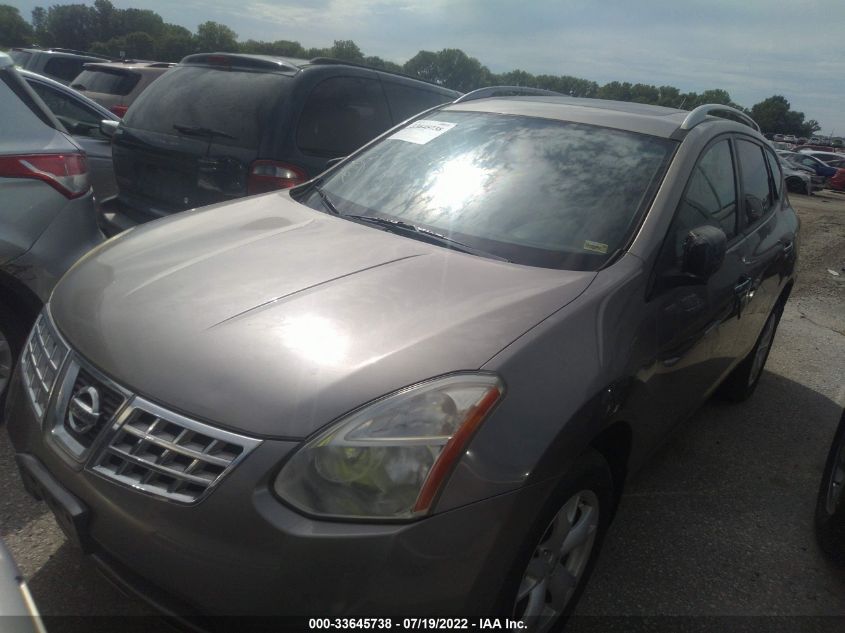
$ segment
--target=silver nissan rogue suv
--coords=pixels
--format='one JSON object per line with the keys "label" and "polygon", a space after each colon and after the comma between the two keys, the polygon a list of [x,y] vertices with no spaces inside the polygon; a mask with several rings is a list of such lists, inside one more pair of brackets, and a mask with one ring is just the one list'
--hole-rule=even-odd
{"label": "silver nissan rogue suv", "polygon": [[759,381],[795,272],[798,226],[776,157],[751,118],[723,106],[704,106],[688,112],[635,104],[544,96],[485,99],[483,91],[427,112],[385,133],[316,178],[295,188],[213,206],[138,227],[87,256],[61,281],[31,335],[12,388],[8,427],[27,489],[48,501],[69,535],[104,568],[145,596],[169,596],[172,611],[218,615],[359,616],[506,615],[545,631],[561,623],[582,590],[626,480],[673,428],[716,390],[733,401],[748,398]]}

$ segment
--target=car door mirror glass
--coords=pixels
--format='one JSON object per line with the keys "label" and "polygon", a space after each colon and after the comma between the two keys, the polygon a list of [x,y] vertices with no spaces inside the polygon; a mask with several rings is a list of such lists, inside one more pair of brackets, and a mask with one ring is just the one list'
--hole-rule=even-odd
{"label": "car door mirror glass", "polygon": [[107,138],[111,138],[117,130],[120,122],[106,119],[101,121],[99,127],[101,133]]}
{"label": "car door mirror glass", "polygon": [[727,249],[727,236],[721,229],[711,226],[702,226],[690,231],[684,241],[683,272],[699,279],[706,279],[713,275],[722,265]]}

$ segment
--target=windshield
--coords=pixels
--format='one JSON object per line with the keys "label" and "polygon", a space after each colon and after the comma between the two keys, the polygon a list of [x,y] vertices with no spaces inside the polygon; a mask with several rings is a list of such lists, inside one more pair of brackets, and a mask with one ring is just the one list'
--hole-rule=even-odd
{"label": "windshield", "polygon": [[129,128],[174,135],[179,133],[175,126],[193,129],[214,131],[214,143],[245,148],[258,148],[261,133],[266,131],[277,106],[287,94],[290,78],[276,73],[249,72],[193,66],[171,68],[142,93],[124,118],[124,125]]}
{"label": "windshield", "polygon": [[[493,256],[528,265],[575,270],[596,270],[624,247],[661,180],[675,145],[674,141],[600,127],[539,118],[470,112],[438,111],[398,131],[320,181],[319,186],[341,215],[375,216],[398,220],[439,234]],[[321,195],[306,188],[301,201],[321,210],[326,207]]]}

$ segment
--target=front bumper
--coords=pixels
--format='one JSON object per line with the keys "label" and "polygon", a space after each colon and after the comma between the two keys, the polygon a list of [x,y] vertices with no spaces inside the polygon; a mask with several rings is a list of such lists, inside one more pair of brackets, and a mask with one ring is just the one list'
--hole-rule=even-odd
{"label": "front bumper", "polygon": [[17,374],[12,383],[7,410],[8,430],[19,461],[39,464],[56,484],[89,511],[80,527],[80,542],[102,563],[110,560],[109,570],[161,609],[158,594],[172,596],[182,609],[212,615],[246,615],[327,617],[341,615],[378,616],[485,615],[494,613],[502,579],[523,538],[522,526],[548,493],[547,483],[500,496],[408,524],[375,524],[317,521],[298,514],[274,497],[270,488],[281,459],[298,445],[293,441],[265,440],[207,497],[195,505],[178,505],[113,483],[62,458],[40,427]]}

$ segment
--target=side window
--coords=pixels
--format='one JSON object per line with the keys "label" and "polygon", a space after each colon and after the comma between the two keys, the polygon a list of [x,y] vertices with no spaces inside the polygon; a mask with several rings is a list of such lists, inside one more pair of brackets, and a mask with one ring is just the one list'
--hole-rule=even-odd
{"label": "side window", "polygon": [[94,111],[87,108],[61,92],[38,82],[31,82],[30,85],[51,111],[62,123],[70,134],[80,136],[86,136],[96,138],[102,138],[99,127],[101,117]]}
{"label": "side window", "polygon": [[737,140],[737,149],[742,177],[742,187],[744,195],[743,205],[747,224],[755,223],[772,210],[774,203],[772,192],[770,186],[769,176],[762,148],[756,144],[749,141]]}
{"label": "side window", "polygon": [[383,80],[384,89],[395,123],[399,123],[425,110],[449,101],[450,97],[431,90],[420,89],[395,82]]}
{"label": "side window", "polygon": [[372,79],[352,77],[338,77],[325,80],[313,89],[307,100],[300,117],[297,132],[297,146],[304,152],[321,156],[332,157],[347,155],[392,126],[380,82]]}
{"label": "side window", "polygon": [[72,80],[83,70],[83,66],[86,60],[63,57],[54,57],[46,62],[44,69],[44,74],[61,79],[68,82]]}
{"label": "side window", "polygon": [[782,197],[783,177],[779,162],[771,151],[765,149],[765,155],[768,163],[774,186],[775,196],[779,201]]}
{"label": "side window", "polygon": [[660,267],[667,269],[679,267],[683,256],[683,244],[689,232],[698,227],[706,225],[721,228],[729,239],[737,234],[737,199],[734,175],[734,163],[729,140],[723,140],[709,147],[700,158],[691,175],[669,230],[660,259]]}

